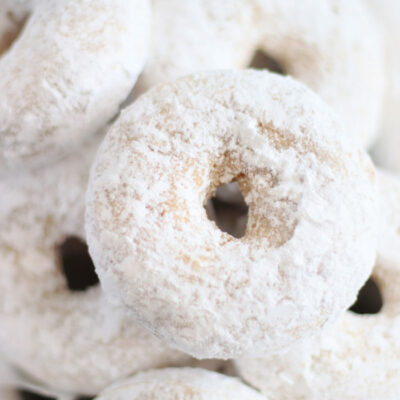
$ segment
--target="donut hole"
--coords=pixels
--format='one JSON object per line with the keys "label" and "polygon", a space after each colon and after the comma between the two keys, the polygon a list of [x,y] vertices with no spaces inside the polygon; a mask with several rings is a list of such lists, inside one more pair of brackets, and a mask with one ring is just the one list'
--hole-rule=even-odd
{"label": "donut hole", "polygon": [[284,69],[280,63],[278,61],[261,50],[257,50],[254,54],[254,55],[251,61],[250,60],[249,68],[256,69],[266,69],[272,72],[278,73],[279,74],[284,75],[286,74]]}
{"label": "donut hole", "polygon": [[5,30],[0,38],[0,56],[8,50],[20,35],[26,23],[28,16],[25,16],[23,19],[19,18],[10,11],[6,13],[6,18],[9,23],[9,28]]}
{"label": "donut hole", "polygon": [[245,235],[249,209],[237,182],[230,182],[232,183],[223,184],[217,188],[215,195],[207,200],[206,207],[207,215],[210,220],[214,221],[218,228],[222,231],[236,238],[240,238]]}
{"label": "donut hole", "polygon": [[49,397],[38,394],[25,390],[20,390],[18,393],[18,397],[22,400],[56,400],[55,398],[51,397]]}
{"label": "donut hole", "polygon": [[98,284],[99,280],[92,260],[89,254],[87,244],[79,238],[74,236],[70,236],[63,241],[59,247],[59,251],[62,269],[64,275],[66,279],[68,287],[71,291],[83,291]]}
{"label": "donut hole", "polygon": [[369,278],[359,292],[356,301],[348,310],[352,312],[358,314],[375,314],[379,313],[383,305],[382,297],[378,286],[373,278]]}

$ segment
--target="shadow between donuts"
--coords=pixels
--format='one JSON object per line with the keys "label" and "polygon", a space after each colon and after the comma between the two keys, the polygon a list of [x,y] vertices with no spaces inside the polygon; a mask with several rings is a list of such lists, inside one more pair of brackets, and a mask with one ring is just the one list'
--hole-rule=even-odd
{"label": "shadow between donuts", "polygon": [[76,236],[69,236],[58,246],[59,254],[62,271],[66,279],[67,285],[70,291],[84,291],[89,288],[99,284],[99,280],[92,260],[89,254],[87,244]]}
{"label": "shadow between donuts", "polygon": [[22,400],[56,400],[55,398],[43,396],[29,391],[24,390],[20,390],[18,394],[18,397]]}
{"label": "shadow between donuts", "polygon": [[371,276],[366,282],[359,292],[357,298],[355,302],[348,310],[356,314],[376,314],[380,312],[382,308],[383,304],[382,296],[379,287],[375,281]]}
{"label": "shadow between donuts", "polygon": [[247,68],[258,69],[266,69],[272,72],[282,75],[287,75],[282,65],[276,60],[261,50],[257,50],[254,54]]}
{"label": "shadow between donuts", "polygon": [[[44,396],[28,391],[24,390],[20,390],[18,393],[18,397],[22,400],[57,400],[56,398]],[[90,400],[95,399],[92,397],[80,397],[75,400]]]}
{"label": "shadow between donuts", "polygon": [[9,10],[6,14],[6,18],[10,21],[11,27],[3,33],[3,34],[0,38],[0,57],[8,50],[11,48],[12,44],[16,41],[23,29],[29,17],[27,15],[21,19],[16,16]]}

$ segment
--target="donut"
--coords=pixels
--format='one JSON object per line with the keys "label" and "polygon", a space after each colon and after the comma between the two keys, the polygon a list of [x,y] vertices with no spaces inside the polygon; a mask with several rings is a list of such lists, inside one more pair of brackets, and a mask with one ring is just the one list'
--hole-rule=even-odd
{"label": "donut", "polygon": [[379,313],[367,315],[355,314],[348,310],[336,324],[300,346],[295,346],[285,353],[275,355],[262,359],[235,360],[236,369],[243,378],[271,399],[292,400],[335,400],[339,399],[354,400],[372,399],[377,400],[398,400],[400,391],[400,350],[398,338],[400,330],[400,230],[400,178],[383,171],[379,171],[378,180],[383,200],[382,212],[384,224],[376,263],[372,275],[380,288],[383,299],[383,307]]}
{"label": "donut", "polygon": [[376,134],[383,87],[383,63],[382,46],[376,21],[372,18],[362,1],[354,0],[306,0],[300,2],[296,0],[234,0],[226,1],[204,0],[153,0],[152,50],[135,92],[140,93],[157,83],[164,82],[199,71],[247,67],[255,53],[260,50],[275,60],[284,72],[305,83],[334,108],[346,125],[348,132],[365,146],[370,145]]}
{"label": "donut", "polygon": [[376,143],[372,150],[373,157],[378,164],[396,172],[400,174],[400,118],[399,114],[400,104],[400,3],[395,0],[367,0],[366,3],[371,7],[379,21],[384,34],[385,52],[385,86],[380,129],[380,134]]}
{"label": "donut", "polygon": [[[329,108],[311,90],[291,78],[262,71],[238,70],[201,73],[158,86],[139,97],[135,103],[126,109],[108,132],[100,148],[91,171],[86,199],[86,233],[90,252],[104,290],[113,302],[125,306],[136,320],[170,344],[198,358],[233,358],[271,353],[302,339],[334,319],[354,301],[356,293],[371,272],[376,252],[377,206],[374,169],[368,156],[348,139]],[[245,235],[238,239],[220,230],[207,216],[204,206],[220,185],[237,180],[249,209]]]}
{"label": "donut", "polygon": [[257,392],[236,379],[202,369],[188,368],[169,368],[158,370],[152,370],[138,374],[132,378],[124,382],[117,384],[106,390],[94,400],[143,400],[141,399],[156,400],[160,399],[167,400],[225,400],[266,400],[263,396]]}
{"label": "donut", "polygon": [[[144,64],[148,46],[147,39],[150,24],[149,5],[147,0],[99,0],[94,3],[89,0],[72,0],[62,1],[52,0],[18,1],[7,0],[0,8],[0,23],[5,22],[4,28],[0,28],[0,46],[2,53],[0,60],[0,175],[6,175],[19,169],[29,169],[49,162],[66,154],[68,150],[82,142],[83,138],[95,133],[111,118],[117,113],[119,105],[128,95]],[[15,39],[7,51],[3,50]],[[22,29],[21,24],[26,19]]]}
{"label": "donut", "polygon": [[[94,285],[93,276],[80,286],[73,280],[67,280],[64,272],[68,257],[79,276],[85,271],[86,266],[77,259],[77,252],[82,252],[76,242],[78,238],[84,240],[84,200],[90,165],[100,139],[96,137],[69,157],[46,168],[6,178],[0,180],[0,262],[2,270],[0,277],[0,351],[12,362],[33,378],[53,389],[73,394],[91,395],[96,394],[116,380],[145,369],[178,365],[187,361],[189,357],[165,345],[131,320],[121,308],[108,303],[99,285]],[[69,256],[64,248],[65,243],[69,243]]]}

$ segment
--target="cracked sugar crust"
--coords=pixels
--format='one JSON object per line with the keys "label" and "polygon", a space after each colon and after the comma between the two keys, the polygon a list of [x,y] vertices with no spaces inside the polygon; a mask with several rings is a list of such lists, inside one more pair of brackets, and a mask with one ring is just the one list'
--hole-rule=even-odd
{"label": "cracked sugar crust", "polygon": [[257,50],[261,50],[274,59],[282,68],[284,72],[305,83],[334,108],[346,125],[349,134],[365,146],[370,145],[376,136],[384,83],[383,51],[378,26],[363,1],[353,0],[302,0],[233,0],[227,1],[201,0],[153,0],[152,48],[143,73],[139,79],[136,92],[144,91],[155,84],[166,82],[196,72],[221,69],[246,68]]}
{"label": "cracked sugar crust", "polygon": [[[107,134],[100,148],[91,172],[86,202],[86,229],[89,248],[104,289],[113,299],[125,305],[137,320],[170,344],[199,358],[231,358],[271,353],[307,336],[335,318],[352,303],[355,294],[370,273],[375,258],[377,225],[376,214],[375,171],[367,155],[347,141],[330,110],[314,93],[296,81],[263,71],[246,70],[202,73],[159,86],[143,95],[129,108],[125,110]],[[237,180],[249,209],[247,229],[244,238],[236,239],[221,231],[207,218],[204,206],[220,184]]]}
{"label": "cracked sugar crust", "polygon": [[395,0],[367,0],[366,2],[371,8],[379,22],[383,32],[385,48],[385,88],[382,111],[382,117],[380,123],[380,135],[372,150],[373,157],[379,165],[400,173],[400,116],[398,111],[400,108],[400,3]]}
{"label": "cracked sugar crust", "polygon": [[339,399],[354,400],[372,399],[377,400],[398,400],[400,391],[400,349],[398,337],[400,328],[400,177],[383,171],[378,171],[378,181],[381,199],[381,229],[377,260],[372,275],[379,286],[383,297],[383,309],[376,315],[358,315],[347,311],[339,321],[300,346],[294,346],[288,351],[262,359],[235,360],[236,370],[248,383],[262,391],[268,398],[286,400],[335,400]]}
{"label": "cracked sugar crust", "polygon": [[118,383],[98,396],[95,400],[156,400],[160,399],[167,400],[229,400],[266,400],[263,396],[253,389],[247,386],[237,379],[229,377],[213,372],[201,369],[185,368],[176,369],[172,368],[167,369],[153,370],[138,374],[132,378],[122,383]]}
{"label": "cracked sugar crust", "polygon": [[[6,20],[5,28],[0,28],[0,43],[6,39],[8,43],[18,32],[18,21],[26,20],[23,30],[8,50],[0,57],[0,175],[4,176],[16,169],[25,169],[54,160],[80,144],[84,138],[95,133],[117,113],[119,105],[129,93],[143,67],[148,48],[148,36],[150,25],[149,5],[147,0],[101,0],[94,2],[87,0],[37,0],[30,2],[18,0],[14,5],[10,0],[0,7],[0,22]],[[14,7],[18,11],[13,18]]]}
{"label": "cracked sugar crust", "polygon": [[76,236],[84,240],[84,200],[90,164],[99,143],[98,139],[91,143],[81,147],[73,156],[34,173],[15,176],[0,180],[0,260],[1,267],[0,284],[0,349],[7,358],[33,377],[59,391],[91,395],[96,394],[114,381],[145,369],[179,365],[188,361],[190,357],[170,348],[131,320],[121,308],[108,304],[99,285],[82,292],[70,292],[59,261],[58,247],[68,236]]}

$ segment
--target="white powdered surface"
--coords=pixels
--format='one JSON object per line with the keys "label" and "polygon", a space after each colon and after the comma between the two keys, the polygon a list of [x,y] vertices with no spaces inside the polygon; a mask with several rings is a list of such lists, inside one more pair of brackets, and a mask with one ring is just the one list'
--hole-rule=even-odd
{"label": "white powdered surface", "polygon": [[[339,316],[355,299],[356,293],[370,273],[376,255],[377,209],[374,169],[367,155],[345,139],[345,135],[330,110],[314,93],[296,81],[263,71],[248,70],[202,73],[159,86],[143,95],[120,116],[103,141],[92,170],[87,197],[86,229],[89,247],[105,291],[116,301],[125,305],[136,319],[169,343],[199,358],[229,358],[267,355],[308,336]],[[220,184],[237,180],[250,209],[245,237],[237,239],[221,231],[207,218],[204,205]]]}
{"label": "white powdered surface", "polygon": [[90,165],[99,141],[98,139],[89,145],[84,146],[71,157],[37,172],[0,180],[0,262],[1,266],[0,285],[0,348],[9,359],[33,377],[54,389],[68,393],[95,394],[116,380],[146,369],[180,364],[188,360],[188,356],[169,348],[142,328],[137,326],[121,309],[108,303],[104,297],[99,285],[82,292],[72,292],[68,289],[65,277],[62,272],[57,248],[70,234],[84,239],[84,200]]}
{"label": "white powdered surface", "polygon": [[400,391],[400,346],[399,342],[400,322],[400,177],[380,171],[378,175],[379,188],[382,196],[382,226],[377,261],[372,275],[381,289],[383,300],[383,308],[378,314],[368,315],[358,315],[351,312],[346,312],[338,322],[300,346],[295,346],[286,352],[263,359],[241,360],[235,362],[239,374],[248,382],[263,392],[269,399],[290,400],[363,400],[367,399],[380,400],[398,400]]}
{"label": "white powdered surface", "polygon": [[376,135],[383,88],[383,56],[379,30],[362,1],[354,0],[228,0],[153,0],[153,17],[152,50],[142,76],[139,78],[137,92],[148,88],[157,83],[164,82],[195,72],[236,67],[241,68],[248,66],[256,50],[261,50],[278,62],[286,73],[307,84],[335,109],[344,121],[349,134],[367,147]]}
{"label": "white powdered surface", "polygon": [[84,137],[93,134],[115,115],[121,102],[125,99],[135,82],[144,64],[148,49],[148,36],[150,24],[149,0],[85,0],[63,1],[54,0],[16,1],[7,0],[0,8],[0,23],[5,21],[5,28],[0,29],[0,43],[17,29],[22,17],[26,17],[28,5],[34,5],[20,35],[0,59],[0,176],[16,168],[29,169],[32,165],[43,164],[58,157],[80,143]]}

